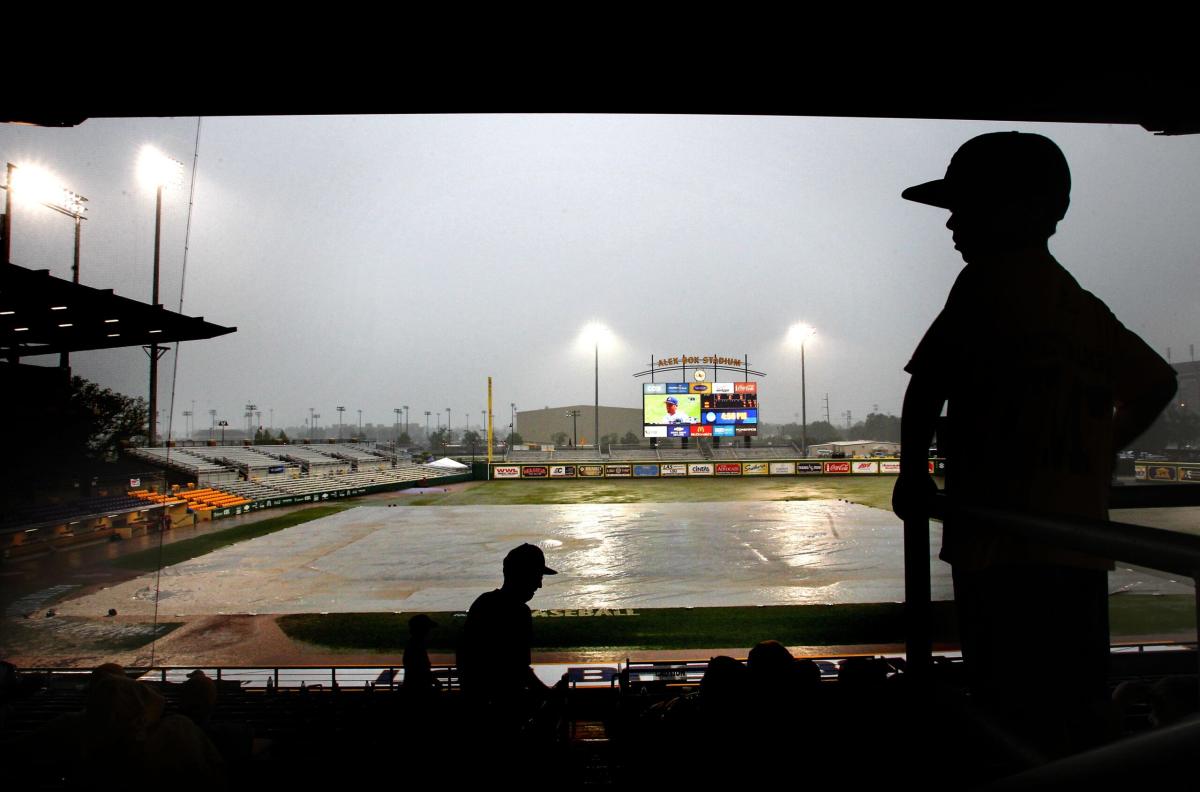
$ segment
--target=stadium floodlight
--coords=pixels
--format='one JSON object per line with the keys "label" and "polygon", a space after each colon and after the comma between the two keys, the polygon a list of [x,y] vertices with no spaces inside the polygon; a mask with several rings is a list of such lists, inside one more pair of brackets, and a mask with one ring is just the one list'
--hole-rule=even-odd
{"label": "stadium floodlight", "polygon": [[[137,164],[138,179],[145,187],[154,189],[156,198],[155,207],[155,228],[152,285],[152,305],[159,305],[162,202],[163,189],[182,182],[183,164],[170,158],[152,146],[146,144],[140,151]],[[150,445],[155,445],[158,378],[158,360],[167,348],[152,344],[145,348],[150,360],[149,387],[149,414],[150,418],[149,437]]]}
{"label": "stadium floodlight", "polygon": [[338,441],[341,442],[342,438],[343,415],[346,408],[343,406],[337,406],[336,409],[338,413]]}
{"label": "stadium floodlight", "polygon": [[[79,283],[82,221],[86,219],[85,215],[87,198],[64,187],[60,179],[48,170],[35,164],[14,165],[11,161],[7,165],[6,180],[3,187],[6,191],[6,204],[3,219],[3,248],[0,256],[5,263],[11,261],[11,246],[12,216],[17,203],[33,206],[40,205],[72,218],[74,222],[74,244],[72,274],[74,283]],[[60,367],[69,368],[69,352],[60,352]]]}
{"label": "stadium floodlight", "polygon": [[802,387],[801,392],[802,399],[801,420],[802,425],[801,448],[802,455],[807,457],[806,418],[805,345],[811,341],[816,333],[815,328],[802,322],[791,325],[787,335],[787,342],[793,347],[798,346],[800,350]]}
{"label": "stadium floodlight", "polygon": [[599,349],[603,344],[607,349],[615,343],[615,336],[607,326],[595,320],[585,325],[582,329],[579,337],[581,342],[587,346],[591,346],[594,352],[594,435],[593,442],[599,454],[600,448],[598,383],[598,359]]}

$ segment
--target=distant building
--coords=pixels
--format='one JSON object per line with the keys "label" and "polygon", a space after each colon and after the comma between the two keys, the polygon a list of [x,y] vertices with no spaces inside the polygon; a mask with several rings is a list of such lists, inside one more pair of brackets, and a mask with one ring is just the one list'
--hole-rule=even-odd
{"label": "distant building", "polygon": [[[539,410],[517,411],[516,416],[516,431],[525,442],[542,443],[551,443],[555,434],[561,432],[573,441],[573,419],[568,415],[568,411],[578,411],[579,415],[574,420],[574,426],[578,433],[579,445],[594,445],[595,409],[593,405],[569,405],[560,407],[547,407]],[[632,431],[640,440],[643,430],[643,414],[642,409],[599,406],[599,429],[601,437],[615,433],[619,438]]]}
{"label": "distant building", "polygon": [[1200,414],[1200,361],[1192,361],[1172,364],[1177,373],[1178,383],[1178,391],[1174,400],[1176,406]]}
{"label": "distant building", "polygon": [[813,444],[808,447],[809,456],[832,456],[839,455],[847,457],[864,457],[885,455],[890,456],[899,456],[901,444],[887,441],[854,440],[852,441],[837,441],[819,444]]}

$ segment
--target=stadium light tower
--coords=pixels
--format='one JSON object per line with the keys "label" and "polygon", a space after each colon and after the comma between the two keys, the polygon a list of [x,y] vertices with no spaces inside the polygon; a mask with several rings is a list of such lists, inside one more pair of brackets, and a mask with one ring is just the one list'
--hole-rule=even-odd
{"label": "stadium light tower", "polygon": [[515,430],[515,403],[510,403],[510,434],[508,446],[508,451],[512,450],[514,432]]}
{"label": "stadium light tower", "polygon": [[429,418],[432,413],[429,411],[425,411],[424,414],[426,418],[425,436],[425,440],[428,444],[429,440]]}
{"label": "stadium light tower", "polygon": [[[56,176],[35,165],[18,166],[8,162],[7,166],[6,183],[2,186],[6,191],[6,204],[3,219],[2,248],[2,262],[11,262],[11,244],[12,216],[17,199],[24,203],[37,204],[74,219],[74,246],[72,276],[74,283],[79,284],[82,221],[87,219],[84,215],[87,198],[64,187]],[[60,352],[60,367],[69,368],[69,352]]]}
{"label": "stadium light tower", "polygon": [[582,412],[578,410],[569,410],[566,414],[567,416],[572,418],[573,430],[573,444],[576,448],[578,445],[577,418]]}
{"label": "stadium light tower", "polygon": [[591,322],[582,329],[580,337],[581,341],[587,345],[592,346],[594,353],[594,403],[595,415],[593,440],[598,453],[600,449],[599,416],[598,381],[598,357],[600,344],[609,344],[613,339],[613,334],[606,326],[598,322]]}
{"label": "stadium light tower", "polygon": [[338,413],[338,437],[339,443],[342,439],[343,414],[346,408],[343,406],[337,406],[336,409]]}
{"label": "stadium light tower", "polygon": [[404,433],[410,433],[409,412],[409,405],[401,405],[405,413],[405,428]]}
{"label": "stadium light tower", "polygon": [[208,411],[212,421],[212,425],[210,429],[210,435],[209,439],[212,440],[214,439],[216,425],[216,421],[217,409],[211,409]]}
{"label": "stadium light tower", "polygon": [[447,445],[452,439],[451,420],[451,408],[447,407],[446,409],[447,415],[447,437],[446,441]]}
{"label": "stadium light tower", "polygon": [[801,444],[802,455],[807,456],[806,417],[805,361],[805,345],[814,337],[816,332],[813,327],[805,323],[796,323],[789,329],[787,337],[789,345],[794,347],[798,346],[800,350],[802,389],[801,420],[802,429]]}
{"label": "stadium light tower", "polygon": [[[153,259],[152,292],[152,305],[159,305],[162,198],[164,188],[182,182],[183,168],[182,163],[167,156],[148,144],[141,149],[137,163],[138,177],[144,186],[154,188],[156,197],[155,210],[155,235]],[[148,415],[150,422],[148,439],[151,446],[155,446],[158,379],[158,360],[169,348],[152,344],[145,348],[150,359]]]}
{"label": "stadium light tower", "polygon": [[395,415],[394,438],[393,448],[397,448],[399,443],[399,438],[400,434],[399,429],[399,422],[402,409],[400,408],[394,408],[393,411]]}

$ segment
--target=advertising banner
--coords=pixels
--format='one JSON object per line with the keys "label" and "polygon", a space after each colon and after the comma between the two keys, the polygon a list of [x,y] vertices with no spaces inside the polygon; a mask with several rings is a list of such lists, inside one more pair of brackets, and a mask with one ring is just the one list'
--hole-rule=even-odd
{"label": "advertising banner", "polygon": [[757,424],[757,409],[744,409],[742,410],[710,410],[702,412],[701,417],[705,424]]}
{"label": "advertising banner", "polygon": [[733,383],[734,387],[734,392],[740,394],[757,394],[757,382],[739,382]]}
{"label": "advertising banner", "polygon": [[710,428],[714,437],[735,437],[734,426],[730,425],[714,425],[708,428]]}
{"label": "advertising banner", "polygon": [[1135,465],[1134,471],[1136,480],[1144,480],[1148,477],[1147,473],[1147,469],[1145,465]]}
{"label": "advertising banner", "polygon": [[1148,472],[1150,480],[1167,481],[1172,481],[1176,480],[1176,468],[1172,466],[1158,465],[1152,465],[1148,467]]}
{"label": "advertising banner", "polygon": [[576,477],[576,465],[554,465],[550,467],[550,478],[559,478]]}
{"label": "advertising banner", "polygon": [[659,465],[655,464],[640,464],[633,467],[633,475],[636,477],[657,477],[659,474]]}
{"label": "advertising banner", "polygon": [[513,465],[497,465],[493,467],[493,478],[498,479],[511,479],[520,478],[520,467]]}
{"label": "advertising banner", "polygon": [[578,477],[603,477],[604,473],[604,469],[602,465],[596,464],[585,464],[577,466],[577,473]]}
{"label": "advertising banner", "polygon": [[627,464],[605,464],[604,469],[605,477],[631,477],[631,465]]}
{"label": "advertising banner", "polygon": [[796,473],[799,475],[810,475],[823,473],[823,467],[821,462],[796,462]]}
{"label": "advertising banner", "polygon": [[734,383],[712,383],[711,386],[713,394],[734,394]]}
{"label": "advertising banner", "polygon": [[664,428],[667,430],[667,436],[673,438],[678,438],[690,436],[689,432],[690,426],[686,425],[673,424]]}
{"label": "advertising banner", "polygon": [[881,460],[879,464],[880,468],[879,472],[883,474],[899,474],[900,470],[900,462],[897,460]]}
{"label": "advertising banner", "polygon": [[743,464],[743,475],[767,475],[769,471],[768,463],[762,462],[748,462]]}
{"label": "advertising banner", "polygon": [[712,393],[712,387],[711,383],[702,383],[694,382],[689,384],[689,393],[696,394],[708,394]]}
{"label": "advertising banner", "polygon": [[741,475],[742,469],[741,463],[716,463],[715,468],[716,475]]}
{"label": "advertising banner", "polygon": [[646,395],[656,395],[661,394],[665,395],[667,392],[667,383],[645,383],[643,386],[643,393]]}
{"label": "advertising banner", "polygon": [[854,474],[878,474],[878,463],[873,460],[871,461],[854,461],[852,469]]}
{"label": "advertising banner", "polygon": [[660,475],[664,477],[678,477],[687,475],[687,465],[683,463],[663,463],[660,467]]}
{"label": "advertising banner", "polygon": [[851,471],[851,463],[847,461],[831,461],[823,463],[823,472],[826,474],[849,474]]}
{"label": "advertising banner", "polygon": [[757,435],[757,427],[753,425],[747,426],[738,425],[734,427],[735,432],[735,436],[753,435]]}
{"label": "advertising banner", "polygon": [[648,438],[652,437],[663,438],[667,437],[667,426],[644,426],[644,436]]}
{"label": "advertising banner", "polygon": [[667,394],[685,394],[689,392],[689,383],[666,383],[665,386]]}
{"label": "advertising banner", "polygon": [[713,436],[713,426],[709,425],[691,425],[691,436]]}
{"label": "advertising banner", "polygon": [[791,462],[772,462],[770,465],[770,475],[795,475],[795,463]]}
{"label": "advertising banner", "polygon": [[934,468],[933,473],[937,476],[945,476],[946,459],[936,459],[934,462]]}
{"label": "advertising banner", "polygon": [[1200,481],[1200,468],[1190,467],[1180,467],[1178,470],[1178,477],[1180,481]]}
{"label": "advertising banner", "polygon": [[140,488],[141,484],[141,478],[129,478],[129,484],[130,488],[137,489],[135,488]]}
{"label": "advertising banner", "polygon": [[688,465],[688,476],[710,476],[714,475],[714,467],[713,463],[692,463]]}
{"label": "advertising banner", "polygon": [[274,465],[268,467],[268,474],[276,474],[285,473],[286,467],[282,465]]}
{"label": "advertising banner", "polygon": [[521,466],[521,478],[543,478],[548,477],[548,470],[547,466]]}

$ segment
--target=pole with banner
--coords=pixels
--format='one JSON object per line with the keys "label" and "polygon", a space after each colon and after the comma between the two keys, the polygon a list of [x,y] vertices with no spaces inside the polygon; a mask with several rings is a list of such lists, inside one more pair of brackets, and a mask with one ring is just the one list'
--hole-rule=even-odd
{"label": "pole with banner", "polygon": [[493,394],[492,377],[488,376],[487,404],[487,450],[488,478],[490,478],[491,466],[493,458],[493,425],[492,406]]}

